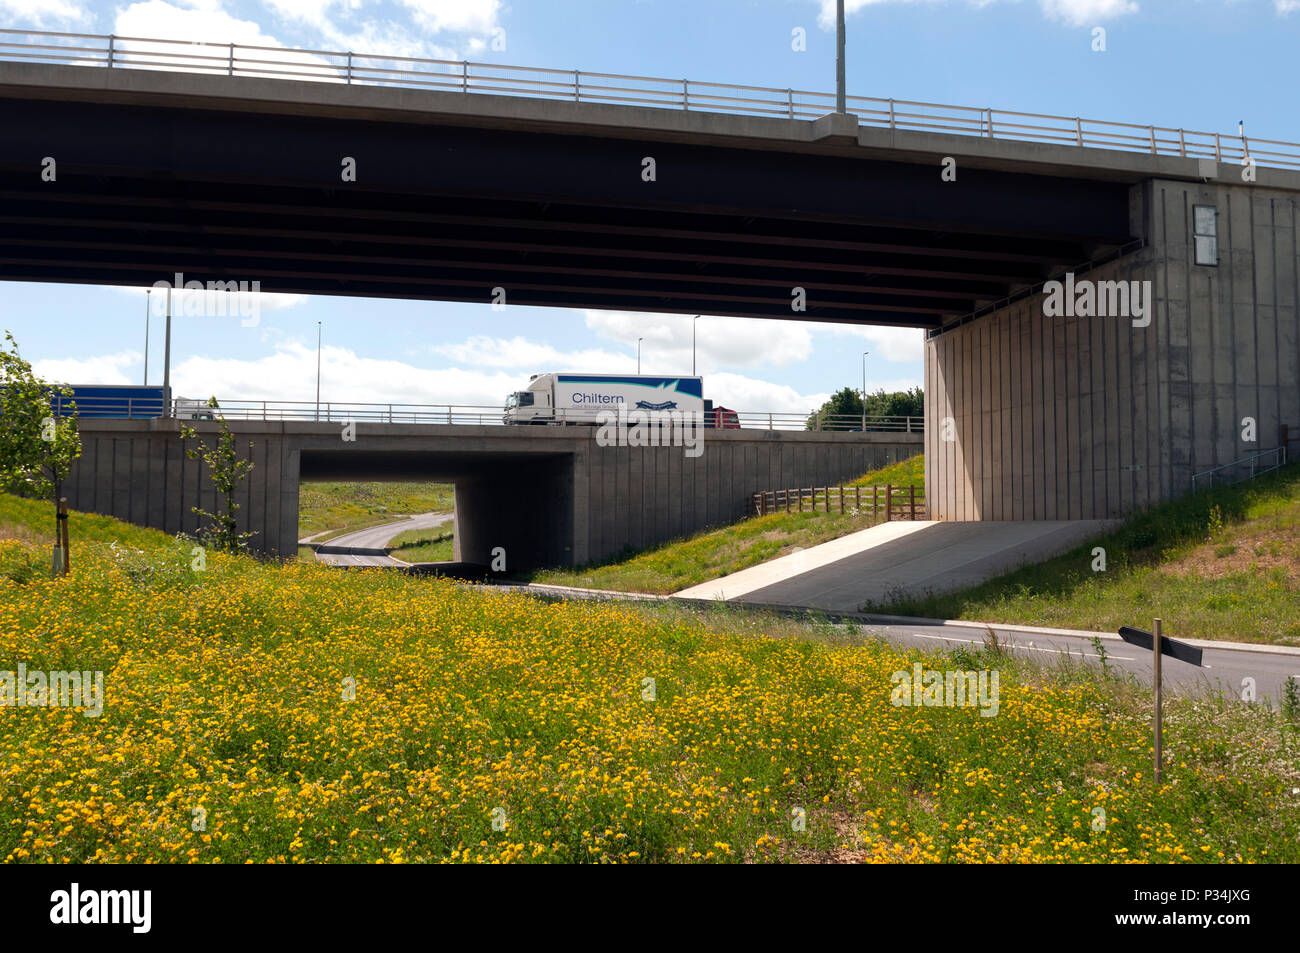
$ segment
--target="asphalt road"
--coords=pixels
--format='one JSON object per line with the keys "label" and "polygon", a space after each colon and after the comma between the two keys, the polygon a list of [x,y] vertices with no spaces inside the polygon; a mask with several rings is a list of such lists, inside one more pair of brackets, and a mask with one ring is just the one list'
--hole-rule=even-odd
{"label": "asphalt road", "polygon": [[417,515],[400,521],[382,524],[337,537],[317,546],[316,555],[318,560],[331,565],[348,566],[394,566],[401,567],[407,564],[388,556],[383,550],[396,535],[411,530],[432,528],[454,520],[454,514],[449,513]]}
{"label": "asphalt road", "polygon": [[[1279,702],[1286,677],[1290,675],[1300,680],[1300,649],[1230,643],[1232,648],[1206,640],[1184,640],[1203,649],[1203,666],[1199,668],[1166,655],[1162,661],[1162,680],[1167,687],[1207,696],[1219,692],[1236,699],[1243,698],[1244,680],[1253,679],[1256,700]],[[913,620],[907,623],[865,624],[863,630],[899,645],[924,649],[980,648],[987,642],[987,631],[981,624]],[[1097,665],[1102,661],[1090,635],[1056,634],[1045,630],[1031,631],[992,625],[1000,643],[1018,655],[1032,657],[1049,666],[1055,660],[1071,659]],[[1153,676],[1150,652],[1122,641],[1116,633],[1097,633],[1109,665],[1134,674],[1144,684],[1150,684]],[[1151,620],[1134,619],[1135,627],[1151,630]],[[1176,634],[1166,631],[1165,636],[1175,638]]]}
{"label": "asphalt road", "polygon": [[[966,622],[875,616],[857,613],[833,617],[845,628],[844,619],[852,619],[861,637],[877,636],[895,645],[932,651],[984,647],[990,627],[1007,651],[1036,659],[1045,666],[1068,660],[1100,666],[1102,660],[1092,639],[1100,639],[1107,665],[1132,674],[1144,684],[1150,684],[1153,676],[1150,652],[1124,642],[1116,633],[1086,633]],[[1242,700],[1245,679],[1253,679],[1255,701],[1278,703],[1287,676],[1300,677],[1300,648],[1183,639],[1203,650],[1203,666],[1199,668],[1165,655],[1161,666],[1164,688],[1205,696],[1218,692]],[[511,587],[546,597],[650,601],[676,599],[668,596],[631,595],[551,586],[521,585]],[[786,605],[750,606],[785,613],[803,613]],[[1149,631],[1152,621],[1135,618],[1131,624]],[[698,605],[709,605],[711,600],[687,599]],[[1166,630],[1164,636],[1178,639],[1177,633]]]}

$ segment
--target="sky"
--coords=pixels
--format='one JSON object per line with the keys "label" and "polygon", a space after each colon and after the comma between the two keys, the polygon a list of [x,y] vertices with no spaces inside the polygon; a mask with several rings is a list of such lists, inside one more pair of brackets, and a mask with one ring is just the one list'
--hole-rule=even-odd
{"label": "sky", "polygon": [[[320,322],[322,401],[497,405],[539,371],[635,372],[637,338],[642,336],[641,370],[653,374],[686,374],[695,360],[709,398],[743,411],[805,412],[842,386],[861,387],[863,351],[867,351],[867,389],[917,387],[922,377],[920,330],[608,312],[315,296],[263,295],[257,323],[238,317],[178,317],[173,321],[172,380],[177,396],[311,401],[315,396]],[[847,0],[847,87],[850,94],[1015,110],[1235,134],[1240,120],[1251,137],[1300,142],[1295,63],[1300,44],[1300,0]],[[48,30],[419,56],[828,91],[834,89],[834,0],[151,0],[115,3],[98,0],[0,0],[0,28]],[[141,383],[145,367],[146,300],[143,289],[6,282],[0,265],[0,327],[11,330],[42,376],[71,383]],[[150,321],[148,382],[161,383],[162,319]],[[1097,27],[1105,31],[1105,50],[1094,49]]]}

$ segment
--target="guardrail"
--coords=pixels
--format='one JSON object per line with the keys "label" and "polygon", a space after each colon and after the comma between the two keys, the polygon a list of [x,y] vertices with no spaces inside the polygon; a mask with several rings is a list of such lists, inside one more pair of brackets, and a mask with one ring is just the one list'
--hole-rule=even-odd
{"label": "guardrail", "polygon": [[[808,120],[835,111],[835,93],[666,78],[347,52],[74,33],[0,29],[0,59],[57,64],[175,71],[360,85],[396,86],[475,94],[503,95]],[[845,105],[862,126],[965,135],[1237,162],[1251,157],[1258,165],[1300,169],[1300,143],[1139,124],[916,101],[848,96]]]}
{"label": "guardrail", "polygon": [[835,499],[840,514],[847,512],[876,514],[883,512],[883,521],[898,519],[916,520],[926,518],[924,488],[915,485],[899,486],[888,484],[884,486],[830,486],[768,490],[754,493],[751,498],[754,515],[761,516],[779,512],[804,512],[805,499],[809,504],[808,511],[817,512],[819,495],[825,512],[830,513]]}
{"label": "guardrail", "polygon": [[[182,420],[215,419],[346,423],[350,422],[441,425],[505,425],[504,409],[496,406],[474,405],[288,401],[268,400],[221,400],[216,408],[206,407],[202,401],[179,399],[172,401],[172,416]],[[719,408],[705,412],[704,421],[707,428],[853,432],[920,433],[924,432],[924,418],[903,416],[820,415],[816,413],[752,412]],[[164,416],[160,399],[83,397],[75,400],[77,416],[143,418]],[[593,411],[561,410],[545,424],[552,426],[592,425],[597,422]],[[64,398],[54,402],[54,414],[64,413]]]}
{"label": "guardrail", "polygon": [[[1285,466],[1287,461],[1287,446],[1279,447],[1260,451],[1221,465],[1193,474],[1191,481],[1192,490],[1197,491],[1199,480],[1212,487],[1216,483],[1233,483],[1245,481]],[[1229,474],[1233,469],[1238,472]]]}

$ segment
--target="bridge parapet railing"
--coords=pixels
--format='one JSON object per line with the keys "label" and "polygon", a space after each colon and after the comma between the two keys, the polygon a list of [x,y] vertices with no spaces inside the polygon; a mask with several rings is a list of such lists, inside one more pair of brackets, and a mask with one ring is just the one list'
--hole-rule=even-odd
{"label": "bridge parapet railing", "polygon": [[[436,425],[505,425],[505,410],[497,405],[473,405],[355,402],[222,399],[214,409],[203,401],[181,398],[171,401],[171,416],[185,420],[215,419],[344,423],[353,422]],[[729,429],[923,434],[924,418],[912,416],[832,415],[804,412],[735,411],[721,408],[705,412],[704,423],[707,428]],[[74,402],[77,416],[92,418],[147,418],[164,416],[162,399],[77,396],[72,403],[59,399],[52,408],[55,415],[67,414]],[[597,422],[592,411],[557,410],[549,426],[591,425]]]}
{"label": "bridge parapet railing", "polygon": [[[834,93],[681,79],[363,53],[32,30],[0,29],[0,59],[65,65],[191,72],[232,76],[430,89],[461,93],[499,95],[808,120],[834,111]],[[865,127],[922,132],[935,132],[1241,163],[1248,157],[1260,165],[1300,170],[1300,143],[1148,125],[998,109],[848,95],[845,108]]]}

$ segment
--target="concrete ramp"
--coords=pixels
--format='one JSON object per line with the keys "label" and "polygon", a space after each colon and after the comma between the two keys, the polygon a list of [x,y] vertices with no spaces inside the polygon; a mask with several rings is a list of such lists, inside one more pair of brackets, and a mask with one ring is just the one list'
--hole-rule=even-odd
{"label": "concrete ramp", "polygon": [[900,596],[949,591],[973,585],[1027,563],[1038,562],[1067,551],[1115,527],[1117,521],[894,521],[876,526],[676,593],[675,597],[812,608],[835,612],[855,612],[867,602],[878,603]]}

